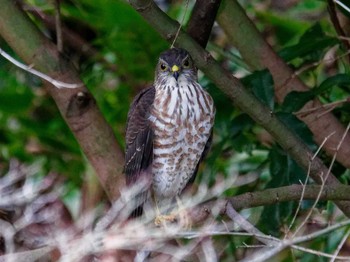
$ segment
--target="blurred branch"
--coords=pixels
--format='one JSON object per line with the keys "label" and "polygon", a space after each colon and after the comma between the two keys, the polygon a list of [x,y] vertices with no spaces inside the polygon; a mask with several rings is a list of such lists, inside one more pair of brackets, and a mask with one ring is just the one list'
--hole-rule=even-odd
{"label": "blurred branch", "polygon": [[[223,29],[228,37],[231,43],[237,48],[244,59],[250,67],[255,70],[260,70],[266,68],[269,70],[273,78],[275,87],[275,95],[278,103],[282,103],[286,95],[292,91],[309,91],[310,89],[295,75],[293,71],[276,53],[269,44],[265,41],[260,33],[252,22],[247,16],[242,7],[238,4],[236,0],[223,0],[218,16],[217,21]],[[338,144],[345,129],[335,116],[330,111],[320,117],[317,111],[306,115],[297,115],[299,119],[305,123],[311,131],[317,144],[321,144],[326,136],[336,130],[336,134],[330,138],[324,146],[324,150],[330,155],[334,155],[334,145]],[[350,135],[346,136],[343,147],[339,151],[336,160],[346,167],[350,168]],[[310,108],[318,107],[322,105],[318,98],[308,103],[300,110],[304,111]]]}
{"label": "blurred branch", "polygon": [[[120,195],[119,186],[122,187],[124,182],[122,174],[124,158],[122,151],[117,143],[112,130],[103,117],[96,104],[94,99],[85,86],[73,89],[59,89],[55,88],[51,85],[47,85],[47,89],[55,101],[62,116],[74,134],[82,149],[85,154],[94,168],[103,187],[111,200],[115,199]],[[77,73],[71,64],[61,57],[55,45],[43,36],[27,16],[26,14],[16,7],[15,1],[7,0],[0,0],[0,34],[14,51],[28,64],[33,65],[34,68],[48,75],[52,78],[65,83],[75,83],[83,85]]]}
{"label": "blurred branch", "polygon": [[[271,258],[279,253],[283,250],[289,247],[298,250],[306,252],[317,255],[322,257],[333,258],[334,255],[299,246],[296,244],[307,242],[317,238],[323,235],[331,233],[338,229],[342,227],[348,226],[350,224],[350,220],[346,220],[309,234],[290,238],[286,238],[282,240],[277,238],[267,236],[262,233],[251,224],[242,217],[233,208],[229,206],[228,209],[229,213],[233,213],[230,216],[232,220],[239,218],[240,222],[243,221],[244,229],[248,232],[252,232],[253,235],[263,243],[267,246],[256,251],[252,254],[245,258],[240,261],[245,262],[250,262],[267,261]],[[347,261],[349,260],[349,256],[337,256],[336,259]]]}
{"label": "blurred branch", "polygon": [[[20,259],[23,254],[28,259],[19,261],[34,261],[41,256],[53,261],[59,259],[63,261],[74,261],[88,255],[110,254],[110,250],[114,251],[113,255],[118,258],[127,256],[129,261],[133,253],[125,250],[149,250],[170,255],[181,260],[197,252],[191,248],[197,246],[204,240],[214,236],[252,236],[264,244],[263,253],[258,251],[254,255],[266,257],[272,254],[276,254],[288,247],[321,256],[330,257],[334,256],[320,251],[304,248],[295,244],[311,240],[349,224],[349,220],[343,221],[307,235],[284,238],[279,239],[265,234],[255,227],[235,210],[290,201],[298,200],[302,194],[303,185],[295,185],[243,194],[226,199],[213,199],[203,204],[207,197],[216,198],[222,195],[231,186],[225,181],[219,183],[211,188],[202,187],[196,194],[183,199],[177,222],[160,228],[154,225],[154,217],[157,211],[151,209],[148,216],[144,216],[138,220],[127,220],[132,210],[125,199],[120,198],[112,204],[109,210],[99,214],[89,211],[80,215],[74,223],[63,203],[59,201],[55,191],[43,195],[38,193],[36,199],[28,199],[27,203],[18,207],[23,211],[17,210],[18,216],[8,221],[0,220],[0,228],[6,244],[6,253],[0,259]],[[0,185],[8,185],[1,193],[13,195],[17,190],[24,191],[33,191],[23,188],[17,188],[18,178],[24,178],[21,173],[30,174],[22,167],[13,166],[2,179]],[[323,187],[320,199],[325,200],[350,199],[349,191],[350,186],[344,185]],[[305,186],[303,199],[316,200],[322,187],[315,185]],[[195,239],[182,245],[173,245],[168,242],[172,239]],[[187,224],[196,225],[196,231],[192,231],[185,228],[180,214],[185,214]],[[233,220],[222,223],[218,220],[214,221],[219,215],[223,215]],[[49,186],[54,182],[50,179],[49,183],[41,182],[42,186]],[[24,248],[33,250],[27,253],[20,253]],[[10,206],[14,199],[6,201]],[[249,232],[235,232],[238,226],[240,231]],[[8,190],[12,185],[14,192]],[[210,257],[215,257],[214,251]],[[345,257],[337,256],[336,259]],[[13,244],[18,243],[19,247]]]}
{"label": "blurred branch", "polygon": [[[181,31],[178,36],[176,44],[181,47],[189,51],[196,64],[216,85],[220,89],[230,98],[233,103],[268,131],[274,138],[291,156],[305,171],[310,167],[310,176],[318,183],[322,183],[322,179],[329,171],[319,158],[314,158],[311,162],[312,151],[288,128],[275,116],[268,107],[263,104],[238,81],[231,73],[224,70],[212,57],[209,53],[202,48],[190,37],[185,32]],[[176,34],[178,27],[178,23],[172,19],[163,12],[150,0],[132,0],[130,2],[133,7],[168,41],[172,40]],[[350,217],[350,201],[345,202],[336,202],[346,215]],[[330,174],[327,179],[326,183],[336,185],[340,183],[334,175]]]}
{"label": "blurred branch", "polygon": [[37,261],[43,259],[43,261],[49,261],[49,254],[54,248],[49,246],[45,246],[37,249],[20,252],[18,252],[11,254],[0,256],[0,260],[3,261],[7,261],[26,262],[32,262]]}
{"label": "blurred branch", "polygon": [[209,39],[212,28],[216,18],[217,12],[220,6],[221,0],[207,1],[201,0],[197,0],[193,8],[191,16],[188,25],[187,29],[187,33],[195,40],[204,48],[205,48]]}

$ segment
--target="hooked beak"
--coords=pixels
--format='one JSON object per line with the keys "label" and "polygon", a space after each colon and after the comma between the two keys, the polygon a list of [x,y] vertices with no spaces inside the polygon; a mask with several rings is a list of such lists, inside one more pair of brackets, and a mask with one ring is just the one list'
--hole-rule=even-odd
{"label": "hooked beak", "polygon": [[176,80],[177,82],[179,75],[179,67],[177,65],[173,65],[171,69],[172,72],[174,77]]}

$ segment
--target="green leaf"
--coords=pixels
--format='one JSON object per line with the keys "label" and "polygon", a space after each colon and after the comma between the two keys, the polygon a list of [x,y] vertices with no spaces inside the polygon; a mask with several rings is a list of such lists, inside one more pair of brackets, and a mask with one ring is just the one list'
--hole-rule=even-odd
{"label": "green leaf", "polygon": [[310,91],[302,92],[293,91],[288,94],[285,99],[282,106],[282,110],[286,112],[295,112],[299,110],[309,101],[316,97],[316,96],[321,94],[335,86],[339,86],[350,85],[350,76],[346,74],[339,74],[328,78],[322,82],[319,86],[312,89]]}
{"label": "green leaf", "polygon": [[312,91],[301,92],[295,91],[291,91],[293,92],[288,93],[283,102],[281,109],[284,112],[293,113],[291,112],[296,112],[302,108],[308,101],[312,100],[315,96]]}
{"label": "green leaf", "polygon": [[254,121],[246,114],[240,114],[234,118],[230,123],[229,135],[229,139],[227,142],[228,146],[229,145],[237,151],[240,152],[245,152],[243,151],[250,152],[254,149],[255,145],[255,141],[251,139],[252,130],[251,130],[254,125]]}
{"label": "green leaf", "polygon": [[254,125],[254,121],[251,119],[249,115],[245,114],[240,114],[234,118],[231,122],[231,136],[233,137],[237,135],[245,130],[249,129]]}
{"label": "green leaf", "polygon": [[317,150],[317,147],[313,140],[313,135],[311,131],[308,128],[305,123],[298,119],[295,115],[283,112],[277,112],[276,115],[284,124],[292,130],[293,130],[296,135],[306,144],[313,150]]}
{"label": "green leaf", "polygon": [[9,75],[0,68],[0,111],[7,114],[17,114],[22,112],[26,110],[31,106],[33,98],[33,94],[30,88],[26,86],[21,85],[12,75]]}
{"label": "green leaf", "polygon": [[324,81],[317,87],[312,89],[312,91],[314,94],[315,95],[319,95],[333,87],[336,86],[350,85],[350,76],[347,74],[339,74],[328,78]]}
{"label": "green leaf", "polygon": [[261,71],[256,71],[246,77],[242,79],[243,84],[251,89],[258,99],[260,100],[267,105],[268,105],[271,110],[273,110],[274,106],[274,95],[273,80],[271,75],[268,70],[263,70]]}
{"label": "green leaf", "polygon": [[295,207],[295,203],[291,202],[287,202],[283,203],[279,203],[275,205],[271,206],[268,206],[264,207],[264,209],[262,213],[259,221],[257,227],[265,233],[269,235],[272,235],[277,237],[280,235],[281,229],[283,225],[287,224],[290,217],[292,217],[294,208]]}
{"label": "green leaf", "polygon": [[327,48],[339,43],[339,41],[337,38],[326,36],[318,22],[314,26],[307,30],[296,45],[290,46],[285,48],[279,52],[279,55],[287,62],[299,57],[300,58],[304,58],[306,57],[313,61],[318,61],[323,52]]}
{"label": "green leaf", "polygon": [[270,152],[269,156],[270,162],[270,169],[271,179],[269,183],[267,184],[266,188],[272,188],[289,185],[296,183],[299,183],[300,180],[303,181],[305,180],[305,173],[286,152],[278,147],[274,147]]}
{"label": "green leaf", "polygon": [[273,26],[276,31],[276,36],[281,43],[284,44],[289,41],[297,35],[304,31],[309,25],[309,23],[301,20],[292,19],[291,17],[276,15],[276,13],[268,11],[267,12],[263,11],[257,11],[256,13],[258,18],[264,21],[268,22],[268,24],[273,25]]}
{"label": "green leaf", "polygon": [[[306,174],[305,173],[286,152],[282,150],[278,147],[274,147],[270,152],[269,156],[270,162],[270,169],[271,179],[265,188],[275,188],[292,184],[299,183],[299,181],[305,181]],[[287,202],[285,203],[279,203],[275,205],[271,206],[265,207],[260,219],[259,223],[259,227],[263,228],[265,233],[276,235],[279,230],[288,220],[292,216],[293,209],[296,203],[292,202]]]}

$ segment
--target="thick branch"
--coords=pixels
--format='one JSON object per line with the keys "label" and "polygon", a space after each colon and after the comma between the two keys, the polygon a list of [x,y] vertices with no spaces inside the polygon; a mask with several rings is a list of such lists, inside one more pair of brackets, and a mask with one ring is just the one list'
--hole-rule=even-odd
{"label": "thick branch", "polygon": [[[321,176],[327,175],[328,169],[319,158],[315,158],[310,164],[310,159],[313,154],[309,148],[290,130],[272,113],[268,107],[264,105],[251,93],[245,89],[239,81],[228,72],[223,69],[211,56],[209,53],[202,48],[190,37],[185,32],[181,31],[178,36],[176,44],[190,52],[197,66],[233,101],[236,106],[249,115],[259,124],[265,128],[275,139],[293,158],[304,170],[308,170],[309,165],[311,164],[310,171],[310,176],[318,183],[322,182]],[[150,0],[133,0],[129,2],[163,37],[170,41],[176,34],[178,27],[178,23],[171,19],[163,12]],[[350,202],[337,202],[347,216],[350,216]],[[339,184],[339,182],[331,173],[326,182],[328,184]]]}
{"label": "thick branch", "polygon": [[215,21],[217,12],[220,6],[221,0],[206,1],[204,0],[197,0],[193,9],[187,30],[188,34],[194,39],[204,48],[205,48],[209,39],[212,28]]}
{"label": "thick branch", "polygon": [[[117,143],[112,130],[101,114],[92,96],[84,86],[79,88],[71,89],[59,89],[47,84],[48,90],[55,101],[63,117],[74,134],[85,154],[94,168],[103,186],[111,200],[116,199],[119,195],[119,189],[114,185],[123,184],[123,178],[121,175],[123,167],[123,154]],[[15,6],[15,1],[9,0],[0,0],[0,34],[20,57],[28,64],[33,65],[38,70],[57,80],[67,83],[71,83],[82,84],[77,73],[69,63],[62,58],[57,50],[56,46],[43,36],[25,14]]]}
{"label": "thick branch", "polygon": [[[282,59],[276,54],[272,48],[263,38],[255,26],[248,17],[240,5],[234,0],[224,0],[221,5],[217,19],[219,23],[227,35],[230,41],[240,52],[245,61],[249,64],[252,69],[257,70],[267,68],[270,72],[273,78],[275,86],[275,93],[278,103],[282,103],[286,95],[292,91],[308,91],[309,89],[294,73]],[[325,151],[330,155],[334,155],[334,149],[341,139],[345,129],[335,116],[330,113],[323,113],[327,110],[322,111],[313,111],[308,114],[298,115],[299,119],[303,121],[309,128],[314,136],[314,140],[320,145],[328,135],[335,131],[335,134],[328,139],[324,146]],[[346,167],[350,168],[350,135],[347,135],[340,150],[337,153],[337,160]],[[301,110],[303,111],[312,108],[320,106],[321,104],[318,99],[316,99],[306,104]]]}
{"label": "thick branch", "polygon": [[[289,201],[299,201],[302,194],[303,186],[301,185],[290,185],[290,186],[268,189],[262,191],[252,192],[246,193],[241,195],[235,196],[229,199],[235,209],[238,210],[244,209],[252,207],[262,206],[274,204]],[[348,185],[337,185],[333,186],[325,186],[321,194],[320,200],[328,200],[332,201],[343,200],[350,200],[350,196],[349,192],[350,188]],[[316,200],[319,193],[322,187],[318,185],[307,185],[305,189],[303,200]]]}
{"label": "thick branch", "polygon": [[[191,220],[194,224],[203,222],[211,213],[219,213],[222,215],[226,215],[226,209],[227,201],[230,202],[235,210],[240,210],[254,207],[270,205],[290,201],[299,201],[302,195],[303,185],[290,185],[290,186],[268,189],[262,191],[250,192],[231,197],[226,200],[213,200],[195,207],[188,211],[190,214]],[[330,185],[324,187],[319,200],[326,201],[350,200],[350,193],[349,195],[350,186],[346,185]],[[305,187],[303,200],[316,200],[321,189],[321,186],[315,185],[309,185]]]}

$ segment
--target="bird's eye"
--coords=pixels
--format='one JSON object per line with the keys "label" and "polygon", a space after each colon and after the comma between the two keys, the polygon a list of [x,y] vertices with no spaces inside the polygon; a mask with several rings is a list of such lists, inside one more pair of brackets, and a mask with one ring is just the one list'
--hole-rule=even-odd
{"label": "bird's eye", "polygon": [[188,68],[190,64],[188,60],[186,59],[183,63],[183,67],[186,68]]}
{"label": "bird's eye", "polygon": [[168,68],[167,67],[166,65],[162,63],[160,66],[161,70],[164,71]]}

